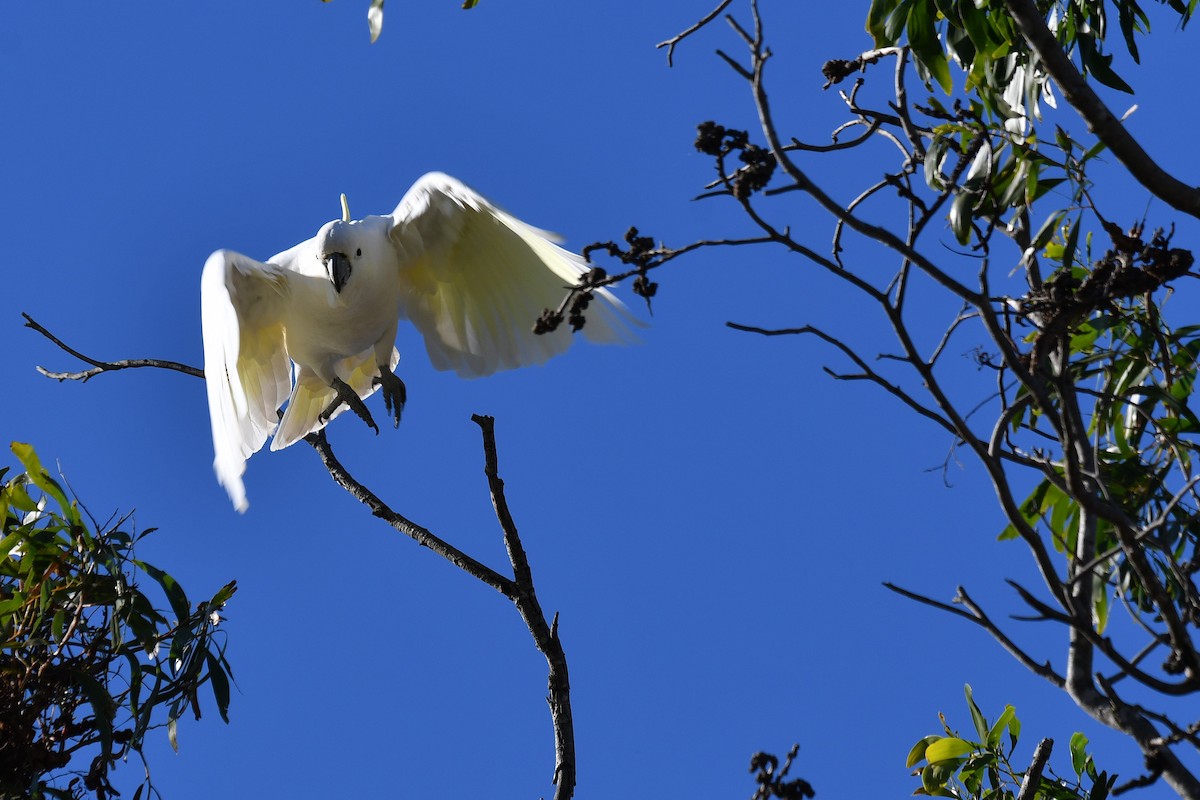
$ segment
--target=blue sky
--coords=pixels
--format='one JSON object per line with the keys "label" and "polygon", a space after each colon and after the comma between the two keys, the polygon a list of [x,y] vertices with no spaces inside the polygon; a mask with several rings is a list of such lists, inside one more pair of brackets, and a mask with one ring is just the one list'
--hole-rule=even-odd
{"label": "blue sky", "polygon": [[[242,588],[228,609],[229,654],[238,684],[226,727],[211,708],[202,722],[181,725],[178,756],[160,739],[150,749],[155,784],[168,798],[377,796],[530,798],[552,794],[553,749],[542,661],[514,609],[497,594],[380,524],[332,483],[307,446],[253,457],[246,476],[252,509],[239,517],[214,479],[204,388],[197,379],[153,370],[102,376],[85,385],[51,383],[33,367],[75,368],[73,361],[20,324],[22,310],[96,358],[161,357],[200,365],[199,276],[207,254],[223,246],[263,259],[307,237],[338,214],[342,191],[355,215],[389,212],[413,180],[430,169],[451,173],[531,224],[562,232],[571,248],[621,236],[631,224],[671,243],[748,230],[725,203],[690,201],[711,177],[709,160],[691,148],[697,122],[754,125],[749,93],[712,52],[741,46],[722,23],[681,45],[671,70],[655,45],[709,11],[710,3],[566,3],[487,0],[468,13],[451,0],[395,0],[378,44],[367,45],[366,0],[126,4],[16,1],[0,12],[6,182],[0,200],[9,263],[0,325],[7,390],[0,399],[4,441],[27,441],[60,467],[96,517],[134,508],[139,527],[159,526],[141,552],[200,598],[235,577]],[[832,382],[820,369],[837,357],[811,340],[762,340],[727,330],[723,323],[843,325],[868,349],[880,326],[806,264],[767,251],[729,249],[699,255],[662,274],[652,320],[640,347],[577,347],[547,366],[470,382],[431,370],[414,332],[402,329],[399,344],[410,400],[402,427],[375,436],[347,414],[329,432],[344,464],[399,511],[498,570],[507,564],[487,493],[475,412],[496,416],[502,474],[547,613],[558,612],[573,685],[581,797],[748,797],[750,754],[802,744],[796,769],[824,797],[909,795],[903,759],[915,739],[938,730],[937,712],[968,731],[961,686],[968,681],[989,717],[1013,702],[1025,725],[1024,759],[1039,737],[1088,733],[1103,767],[1133,775],[1141,764],[1132,747],[1082,718],[1066,698],[1016,665],[979,630],[886,592],[885,579],[949,600],[961,582],[998,617],[1019,608],[1002,579],[1036,580],[1018,545],[993,542],[1003,525],[983,475],[972,463],[939,471],[952,442],[868,386]],[[866,50],[865,5],[764,1],[772,49],[776,106],[815,141],[843,119],[836,95],[821,92],[820,63]],[[1170,93],[1188,66],[1185,37],[1166,25],[1144,50],[1134,129],[1169,167],[1186,167],[1178,143],[1200,112]],[[814,175],[847,201],[884,165],[814,160]],[[826,217],[798,204],[794,224],[822,247],[832,232]],[[1025,624],[1014,633],[1055,660],[1063,649],[1051,630]],[[1117,218],[1141,216],[1146,194],[1127,188],[1108,195]],[[988,382],[963,358],[964,391]]]}

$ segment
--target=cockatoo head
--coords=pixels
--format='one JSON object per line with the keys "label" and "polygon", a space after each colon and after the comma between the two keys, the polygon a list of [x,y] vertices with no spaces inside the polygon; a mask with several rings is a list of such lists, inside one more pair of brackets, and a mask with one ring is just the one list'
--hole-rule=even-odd
{"label": "cockatoo head", "polygon": [[363,240],[366,238],[359,222],[340,220],[336,220],[325,224],[316,235],[317,255],[336,291],[340,294],[353,272],[353,261],[363,255]]}

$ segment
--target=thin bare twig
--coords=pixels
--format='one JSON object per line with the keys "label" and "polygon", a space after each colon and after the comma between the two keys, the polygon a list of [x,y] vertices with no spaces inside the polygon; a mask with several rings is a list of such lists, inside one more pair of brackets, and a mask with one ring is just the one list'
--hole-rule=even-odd
{"label": "thin bare twig", "polygon": [[126,369],[149,367],[178,371],[196,377],[203,378],[204,374],[201,369],[177,362],[157,359],[129,359],[112,362],[100,361],[89,357],[71,348],[51,333],[26,313],[22,312],[25,321],[25,326],[37,331],[66,352],[82,361],[93,365],[93,369],[76,372],[58,372],[50,371],[40,366],[36,368],[39,373],[49,378],[60,381],[69,380],[77,380],[84,382],[101,373]]}
{"label": "thin bare twig", "polygon": [[1065,679],[1054,670],[1049,662],[1039,663],[1011,640],[969,596],[963,587],[959,586],[953,603],[964,606],[967,610],[939,601],[895,585],[886,581],[883,585],[890,590],[912,600],[953,614],[975,623],[986,630],[999,644],[1030,671],[1044,678],[1060,689],[1065,685]]}
{"label": "thin bare twig", "polygon": [[656,48],[668,47],[667,56],[668,66],[673,66],[673,55],[676,45],[684,39],[703,28],[719,15],[724,9],[728,7],[732,0],[722,0],[716,8],[692,26],[673,37],[657,44]]}

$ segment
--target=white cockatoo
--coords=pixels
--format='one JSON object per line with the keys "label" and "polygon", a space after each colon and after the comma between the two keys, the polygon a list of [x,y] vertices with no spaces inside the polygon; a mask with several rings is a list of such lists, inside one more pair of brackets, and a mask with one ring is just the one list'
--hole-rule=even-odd
{"label": "white cockatoo", "polygon": [[[242,478],[246,461],[274,433],[271,450],[279,450],[322,428],[347,406],[378,431],[363,401],[381,387],[388,412],[398,425],[406,394],[404,384],[393,372],[400,357],[394,346],[399,320],[408,319],[422,335],[433,366],[469,378],[542,362],[568,348],[572,333],[563,326],[551,333],[533,334],[533,325],[544,310],[556,308],[589,267],[582,257],[556,246],[554,236],[519,221],[450,176],[431,172],[417,181],[390,215],[351,220],[343,198],[343,219],[324,224],[315,236],[263,262],[223,249],[209,256],[200,279],[205,368],[217,477],[240,512],[248,507]],[[632,342],[631,326],[639,324],[609,291],[595,288],[583,332],[594,343]]]}

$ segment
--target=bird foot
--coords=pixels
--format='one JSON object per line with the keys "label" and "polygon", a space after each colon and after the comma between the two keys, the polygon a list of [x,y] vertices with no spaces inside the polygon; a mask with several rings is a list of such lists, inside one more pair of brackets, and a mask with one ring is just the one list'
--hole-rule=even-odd
{"label": "bird foot", "polygon": [[338,395],[319,415],[320,422],[327,422],[336,410],[344,403],[378,435],[379,430],[365,404],[353,389],[340,378],[335,378],[330,386],[337,391]]}
{"label": "bird foot", "polygon": [[405,383],[389,369],[382,368],[380,377],[374,379],[373,384],[382,387],[382,392],[386,408],[389,414],[394,420],[394,428],[399,426],[403,409],[407,399]]}

